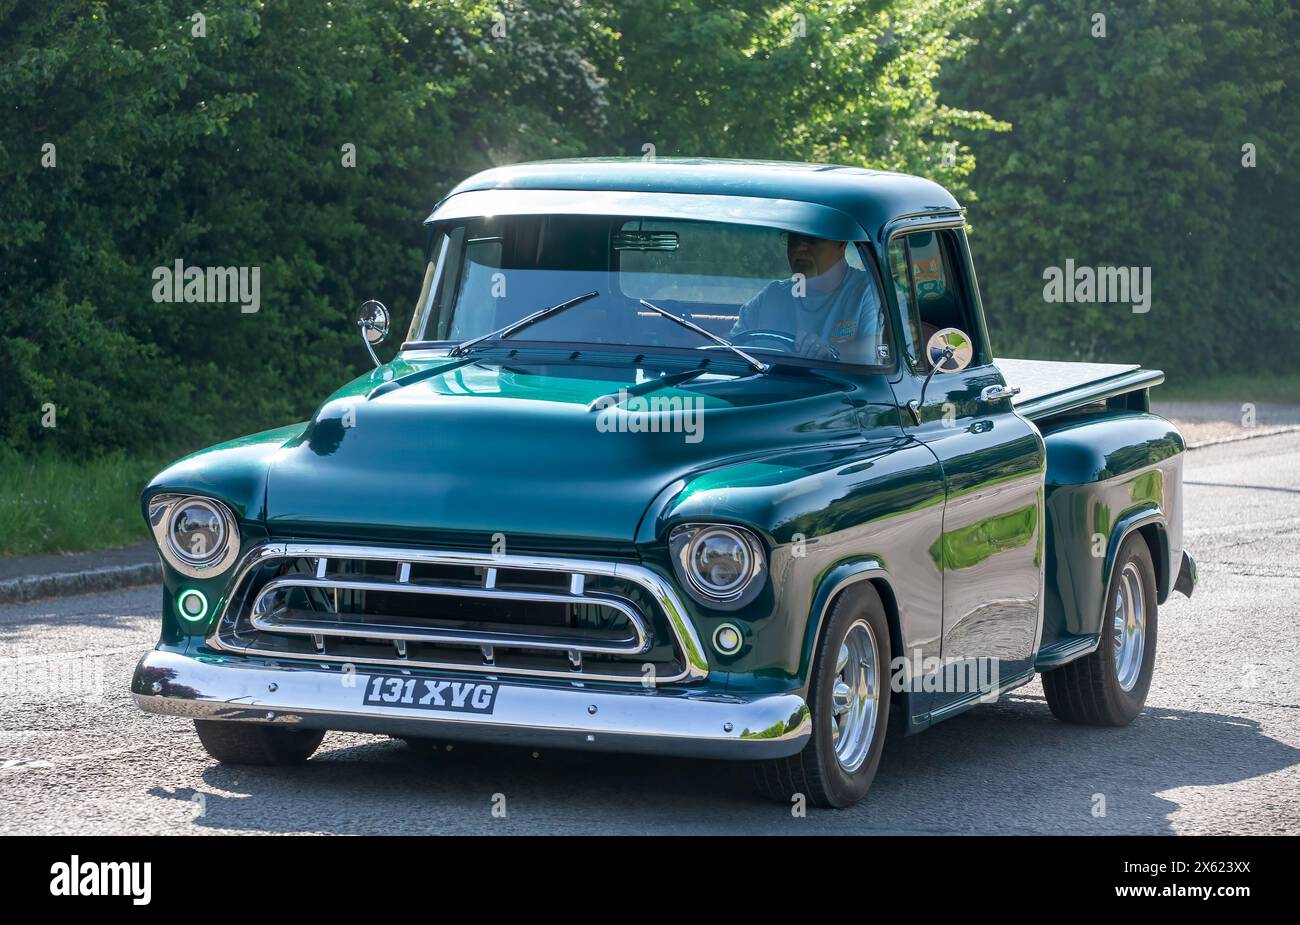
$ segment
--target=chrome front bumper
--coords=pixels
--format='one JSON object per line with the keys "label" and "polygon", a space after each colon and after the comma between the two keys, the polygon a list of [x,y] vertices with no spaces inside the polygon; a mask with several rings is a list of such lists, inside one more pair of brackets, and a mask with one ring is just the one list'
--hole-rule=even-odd
{"label": "chrome front bumper", "polygon": [[[749,699],[713,693],[630,688],[625,691],[597,690],[574,683],[519,682],[506,678],[483,677],[498,685],[491,713],[447,712],[363,703],[373,672],[361,666],[352,672],[333,666],[298,667],[266,660],[210,654],[195,656],[154,649],[142,657],[131,681],[135,703],[146,712],[206,719],[466,741],[728,759],[760,759],[793,755],[803,748],[812,732],[806,701],[794,694],[765,695]],[[464,683],[465,675],[388,671],[377,674]]]}

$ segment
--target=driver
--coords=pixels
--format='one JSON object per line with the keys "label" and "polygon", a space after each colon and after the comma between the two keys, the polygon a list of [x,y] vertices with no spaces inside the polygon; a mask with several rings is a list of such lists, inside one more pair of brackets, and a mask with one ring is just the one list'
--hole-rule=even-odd
{"label": "driver", "polygon": [[771,282],[740,308],[739,317],[731,332],[732,339],[751,331],[768,330],[783,333],[794,338],[793,352],[805,357],[875,365],[882,361],[874,349],[881,341],[882,324],[881,300],[868,272],[851,268],[845,260],[847,242],[822,239],[787,231],[784,235],[792,278]]}

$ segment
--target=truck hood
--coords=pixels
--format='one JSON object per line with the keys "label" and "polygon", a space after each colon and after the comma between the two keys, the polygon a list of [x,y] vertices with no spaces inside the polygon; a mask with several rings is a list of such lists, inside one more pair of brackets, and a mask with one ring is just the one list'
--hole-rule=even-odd
{"label": "truck hood", "polygon": [[[517,549],[628,547],[649,504],[668,485],[725,462],[780,450],[860,438],[864,422],[883,427],[897,418],[886,382],[875,376],[869,401],[862,384],[810,372],[752,374],[742,367],[651,393],[644,398],[684,400],[687,413],[652,412],[635,403],[604,411],[590,410],[592,402],[635,383],[634,371],[568,364],[510,367],[484,360],[454,367],[444,358],[432,364],[393,363],[353,382],[324,403],[303,431],[274,454],[267,479],[265,517],[271,535],[371,539],[383,542],[490,544],[497,533]],[[675,420],[677,432],[664,432]]]}

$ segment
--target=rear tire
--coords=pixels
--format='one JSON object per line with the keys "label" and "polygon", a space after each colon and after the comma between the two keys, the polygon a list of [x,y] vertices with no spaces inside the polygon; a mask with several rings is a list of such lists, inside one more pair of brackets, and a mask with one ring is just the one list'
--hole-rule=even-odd
{"label": "rear tire", "polygon": [[278,728],[263,725],[211,720],[195,720],[195,728],[201,743],[211,757],[224,764],[274,766],[294,765],[304,762],[317,750],[325,735],[325,731]]}
{"label": "rear tire", "polygon": [[1136,531],[1125,538],[1116,557],[1106,595],[1100,646],[1090,655],[1044,673],[1042,681],[1048,704],[1055,716],[1064,722],[1121,727],[1136,718],[1144,705],[1153,674],[1158,624],[1155,573],[1148,545]]}
{"label": "rear tire", "polygon": [[[840,808],[851,806],[865,797],[878,768],[890,720],[890,672],[891,648],[888,622],[880,598],[869,582],[860,582],[841,594],[831,611],[816,652],[808,698],[812,722],[812,736],[802,752],[786,758],[754,762],[753,779],[757,792],[770,799],[788,804],[800,793],[814,806]],[[873,716],[867,719],[868,704]]]}

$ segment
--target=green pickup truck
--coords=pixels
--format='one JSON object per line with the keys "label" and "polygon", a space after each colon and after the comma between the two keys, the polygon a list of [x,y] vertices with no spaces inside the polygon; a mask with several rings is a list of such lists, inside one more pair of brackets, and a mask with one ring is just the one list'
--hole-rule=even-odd
{"label": "green pickup truck", "polygon": [[152,480],[141,501],[165,567],[161,640],[138,664],[131,691],[142,710],[193,717],[201,743],[218,761],[273,765],[307,760],[329,729],[385,734],[413,742],[462,740],[746,760],[762,794],[842,808],[867,794],[887,735],[911,734],[1042,675],[1049,708],[1064,722],[1125,725],[1141,711],[1154,670],[1158,607],[1174,589],[1190,596],[1197,576],[1182,541],[1181,434],[1149,409],[1149,392],[1164,376],[1135,366],[994,359],[959,205],[944,188],[921,178],[847,167],[738,161],[590,159],[489,169],[459,184],[429,215],[427,266],[407,337],[392,360],[379,360],[390,314],[378,301],[364,304],[358,326],[377,367],[331,394],[308,421],[224,443],[177,462]]}

